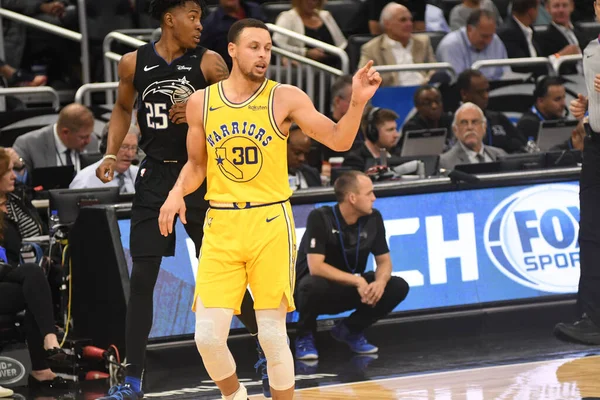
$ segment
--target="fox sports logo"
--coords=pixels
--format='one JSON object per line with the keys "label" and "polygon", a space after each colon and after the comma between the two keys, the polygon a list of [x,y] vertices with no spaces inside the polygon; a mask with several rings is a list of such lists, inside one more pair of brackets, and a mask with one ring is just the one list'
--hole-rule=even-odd
{"label": "fox sports logo", "polygon": [[486,223],[484,231],[484,243],[488,255],[496,267],[510,279],[525,286],[538,290],[555,293],[571,293],[577,291],[579,276],[579,247],[578,243],[579,223],[579,186],[568,184],[548,184],[522,190],[503,200],[492,212]]}

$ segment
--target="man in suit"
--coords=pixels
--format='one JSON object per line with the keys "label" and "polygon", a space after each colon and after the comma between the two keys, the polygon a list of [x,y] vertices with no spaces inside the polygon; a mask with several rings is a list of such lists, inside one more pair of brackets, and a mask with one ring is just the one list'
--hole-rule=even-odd
{"label": "man in suit", "polygon": [[[546,7],[552,18],[552,22],[548,25],[548,29],[538,35],[538,40],[542,56],[559,56],[567,54],[580,54],[582,50],[587,44],[586,35],[578,28],[571,23],[571,15],[574,9],[574,4],[573,0],[546,0]],[[571,63],[562,65],[560,69],[560,74],[575,74],[579,72],[577,64]]]}
{"label": "man in suit", "polygon": [[[497,33],[504,43],[509,58],[525,58],[541,56],[541,50],[538,44],[536,35],[531,27],[538,15],[538,10],[539,0],[514,0],[512,4],[512,15],[506,18],[505,22],[499,29]],[[513,67],[513,72],[528,73],[532,73],[536,75],[542,75],[548,73],[548,68],[544,65],[535,66]]]}
{"label": "man in suit", "polygon": [[303,133],[297,125],[293,124],[289,130],[289,137],[287,147],[288,177],[291,189],[295,190],[321,186],[321,180],[319,172],[317,169],[306,164],[306,158],[311,149],[311,139]]}
{"label": "man in suit", "polygon": [[[369,60],[373,60],[374,65],[392,65],[405,64],[428,63],[436,62],[433,50],[428,35],[412,34],[413,27],[412,16],[410,12],[405,6],[393,2],[386,5],[383,9],[380,18],[384,33],[364,44],[361,48],[361,55],[358,67],[364,66]],[[426,83],[432,75],[432,71],[414,72],[401,72],[381,73],[382,81],[381,86],[416,86]]]}
{"label": "man in suit", "polygon": [[98,152],[98,139],[93,135],[94,121],[93,115],[88,108],[81,104],[73,103],[64,107],[60,112],[56,123],[18,137],[13,146],[14,150],[18,153],[26,167],[29,171],[40,168],[72,165],[77,173],[81,168],[81,161],[79,155],[87,150],[94,152]]}
{"label": "man in suit", "polygon": [[467,102],[460,106],[456,112],[453,123],[453,130],[458,142],[447,152],[440,155],[440,168],[447,169],[454,169],[455,165],[491,162],[497,161],[500,156],[506,155],[505,150],[491,146],[487,146],[482,142],[486,132],[486,119],[481,108],[474,104]]}
{"label": "man in suit", "polygon": [[566,91],[562,78],[554,76],[550,76],[542,79],[538,82],[534,91],[534,96],[535,102],[531,109],[524,113],[519,120],[516,127],[521,137],[537,140],[541,122],[545,120],[559,120],[565,118],[566,103],[565,105]]}

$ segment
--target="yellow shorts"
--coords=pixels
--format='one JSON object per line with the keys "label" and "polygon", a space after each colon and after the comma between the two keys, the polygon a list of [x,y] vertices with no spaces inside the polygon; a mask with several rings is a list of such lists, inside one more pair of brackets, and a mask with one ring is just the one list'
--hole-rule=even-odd
{"label": "yellow shorts", "polygon": [[276,309],[280,306],[284,296],[287,300],[289,312],[295,310],[293,296],[295,280],[296,240],[291,204],[285,202],[240,209],[210,207],[207,213],[204,226],[204,235],[199,262],[193,308],[194,312],[196,299],[199,295],[204,306],[208,308],[226,308],[233,309],[235,314],[239,314],[243,297],[248,285],[253,296],[255,310]]}

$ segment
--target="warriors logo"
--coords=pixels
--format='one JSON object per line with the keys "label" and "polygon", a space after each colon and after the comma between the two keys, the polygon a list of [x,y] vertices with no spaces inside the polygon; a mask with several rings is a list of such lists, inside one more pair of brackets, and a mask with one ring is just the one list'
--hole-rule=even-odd
{"label": "warriors logo", "polygon": [[185,77],[178,79],[172,79],[155,82],[148,86],[144,91],[142,95],[142,101],[144,101],[147,95],[157,93],[163,94],[171,99],[172,104],[185,103],[190,96],[195,92],[195,89]]}

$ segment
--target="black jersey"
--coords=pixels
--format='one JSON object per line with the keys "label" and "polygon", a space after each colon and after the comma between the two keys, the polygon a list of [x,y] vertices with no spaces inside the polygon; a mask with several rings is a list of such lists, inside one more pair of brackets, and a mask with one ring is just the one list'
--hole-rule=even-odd
{"label": "black jersey", "polygon": [[138,93],[138,112],[137,117],[141,132],[141,139],[139,145],[148,156],[161,161],[168,160],[187,161],[186,139],[188,128],[188,124],[174,124],[169,119],[169,111],[174,103],[184,103],[197,90],[203,89],[208,85],[200,67],[202,58],[206,50],[203,46],[189,51],[169,64],[156,52],[154,42],[138,47],[137,54],[136,69],[134,79],[134,86]]}

